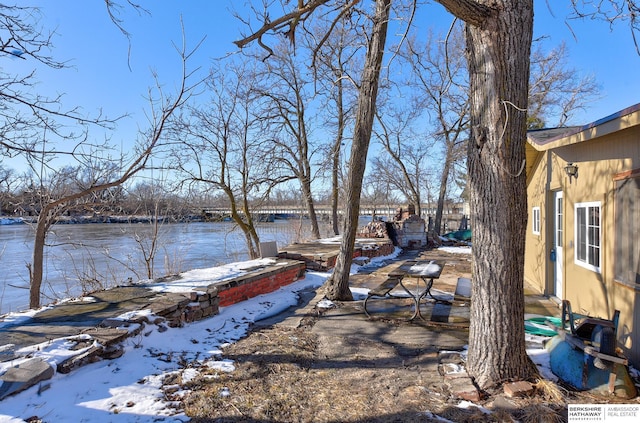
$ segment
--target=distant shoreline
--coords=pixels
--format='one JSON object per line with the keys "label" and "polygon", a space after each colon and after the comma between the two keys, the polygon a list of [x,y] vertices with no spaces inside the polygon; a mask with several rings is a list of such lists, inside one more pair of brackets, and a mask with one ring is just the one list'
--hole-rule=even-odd
{"label": "distant shoreline", "polygon": [[[106,224],[113,223],[152,223],[156,221],[163,223],[176,223],[199,222],[204,222],[209,221],[202,216],[195,215],[191,215],[178,218],[166,216],[155,217],[151,216],[62,216],[57,218],[56,224],[91,224],[102,223]],[[37,223],[37,217],[31,216],[29,217],[0,217],[0,225],[8,225],[33,224]]]}

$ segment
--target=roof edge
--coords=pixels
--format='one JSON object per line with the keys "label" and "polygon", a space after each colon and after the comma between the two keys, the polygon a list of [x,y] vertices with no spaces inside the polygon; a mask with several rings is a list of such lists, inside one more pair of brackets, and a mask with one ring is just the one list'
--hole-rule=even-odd
{"label": "roof edge", "polygon": [[[640,111],[640,103],[628,107],[617,112],[582,126],[567,127],[567,131],[561,133],[546,139],[535,138],[534,136],[529,135],[536,132],[536,131],[529,131],[527,137],[530,143],[540,147],[543,147],[555,143],[561,139],[570,137],[605,124],[636,112]],[[584,139],[589,139],[592,137],[588,136]],[[557,130],[562,128],[553,128]],[[545,131],[544,129],[538,131]]]}

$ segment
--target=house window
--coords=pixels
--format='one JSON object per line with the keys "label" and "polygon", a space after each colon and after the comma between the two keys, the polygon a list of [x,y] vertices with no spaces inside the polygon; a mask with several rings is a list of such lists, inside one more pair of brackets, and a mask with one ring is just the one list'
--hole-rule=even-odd
{"label": "house window", "polygon": [[563,197],[556,192],[555,217],[555,222],[556,228],[555,233],[554,246],[562,248],[563,246],[563,215],[564,211],[563,206]]}
{"label": "house window", "polygon": [[533,207],[532,212],[532,230],[533,234],[538,235],[540,235],[540,207]]}
{"label": "house window", "polygon": [[600,202],[591,202],[589,203],[577,203],[575,206],[575,260],[577,264],[597,272],[600,272],[600,236],[601,232],[600,211]]}
{"label": "house window", "polygon": [[637,172],[630,177],[615,181],[615,224],[614,261],[614,276],[616,280],[631,285],[640,284],[640,239],[638,235],[640,231],[640,176]]}

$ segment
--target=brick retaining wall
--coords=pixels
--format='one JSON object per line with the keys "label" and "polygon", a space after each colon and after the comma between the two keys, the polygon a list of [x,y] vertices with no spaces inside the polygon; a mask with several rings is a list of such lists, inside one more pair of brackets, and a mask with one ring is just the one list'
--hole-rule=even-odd
{"label": "brick retaining wall", "polygon": [[377,248],[362,248],[360,251],[360,255],[365,257],[372,258],[386,256],[390,255],[395,251],[395,247],[390,239],[386,239],[384,243],[379,241],[377,243]]}
{"label": "brick retaining wall", "polygon": [[206,292],[197,291],[182,293],[163,293],[152,299],[148,307],[155,314],[167,320],[167,324],[172,327],[178,327],[219,313],[218,306],[228,306],[262,294],[269,293],[294,282],[303,277],[306,269],[305,263],[300,261],[277,259],[276,263],[248,271],[244,275],[211,284],[206,288]]}
{"label": "brick retaining wall", "polygon": [[[340,244],[326,244],[309,242],[305,244],[295,244],[285,247],[284,251],[279,252],[279,257],[294,260],[305,261],[307,269],[325,272],[329,271],[335,267],[340,248]],[[354,251],[353,258],[362,257],[373,258],[393,254],[395,247],[392,241],[387,236],[382,238],[361,238],[356,241],[357,243]]]}
{"label": "brick retaining wall", "polygon": [[296,261],[288,261],[287,265],[275,265],[258,272],[253,272],[249,277],[243,276],[232,279],[219,282],[211,286],[216,288],[218,297],[220,300],[220,306],[226,306],[234,304],[262,294],[270,293],[282,287],[290,284],[303,277],[306,267],[304,262]]}

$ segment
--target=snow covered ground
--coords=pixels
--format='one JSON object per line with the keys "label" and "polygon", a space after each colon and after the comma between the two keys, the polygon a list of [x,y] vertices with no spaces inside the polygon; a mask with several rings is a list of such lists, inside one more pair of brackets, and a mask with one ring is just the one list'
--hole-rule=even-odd
{"label": "snow covered ground", "polygon": [[[175,400],[184,394],[179,386],[171,387],[163,386],[164,377],[179,373],[183,382],[195,377],[199,364],[224,372],[234,372],[234,363],[222,358],[221,347],[245,337],[251,323],[275,315],[297,303],[299,290],[322,285],[328,276],[327,273],[307,272],[305,278],[270,294],[259,296],[235,305],[221,308],[219,315],[179,328],[170,328],[161,332],[156,325],[147,325],[139,336],[127,339],[124,355],[117,359],[100,361],[77,369],[68,374],[57,374],[51,379],[20,393],[0,401],[0,422],[22,422],[35,415],[47,422],[175,422],[188,420]],[[43,358],[54,367],[70,355],[70,340],[62,338],[21,350],[20,354]],[[245,264],[238,263],[227,266],[223,272],[220,268],[202,269],[186,273],[194,284],[233,273]],[[548,356],[541,347],[541,338],[532,336],[530,343],[540,346],[528,352],[547,378],[555,379],[549,368]],[[0,373],[20,362],[15,360],[0,364]],[[28,314],[12,314],[9,319],[27,318]],[[383,258],[372,260],[368,266],[376,266]],[[180,280],[183,288],[188,277]],[[172,390],[172,395],[166,396],[167,389]],[[158,290],[169,289],[159,285]]]}
{"label": "snow covered ground", "polygon": [[[224,371],[234,371],[233,363],[220,358],[222,346],[245,336],[251,323],[278,313],[297,303],[297,291],[313,286],[320,286],[326,278],[327,274],[316,274],[309,272],[305,278],[273,293],[257,297],[229,307],[222,307],[219,315],[179,328],[171,328],[161,333],[156,325],[147,325],[139,338],[129,338],[126,343],[124,356],[114,360],[106,360],[81,367],[68,374],[57,374],[51,379],[16,395],[6,398],[0,402],[0,422],[20,422],[34,415],[52,422],[108,422],[112,421],[133,422],[147,422],[158,421],[158,416],[165,416],[165,421],[184,421],[189,420],[179,411],[174,408],[176,404],[165,399],[162,381],[169,373],[181,373],[183,382],[193,377],[196,371],[192,368],[185,368],[181,363],[199,363]],[[74,344],[65,338],[22,349],[18,354],[43,358],[54,367],[70,355],[68,347]],[[18,364],[17,360],[12,362],[2,363],[4,367]],[[212,274],[219,271],[215,268],[211,268]],[[5,368],[0,367],[0,372],[4,372]],[[21,318],[16,314],[11,318]]]}

